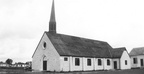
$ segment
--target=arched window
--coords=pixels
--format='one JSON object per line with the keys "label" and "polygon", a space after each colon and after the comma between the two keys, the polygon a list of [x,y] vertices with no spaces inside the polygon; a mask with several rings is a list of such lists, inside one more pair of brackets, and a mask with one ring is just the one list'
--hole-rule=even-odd
{"label": "arched window", "polygon": [[127,60],[125,60],[125,65],[127,65]]}
{"label": "arched window", "polygon": [[102,65],[102,63],[101,59],[98,59],[98,65]]}
{"label": "arched window", "polygon": [[43,57],[43,70],[47,70],[47,59],[45,55],[41,56]]}
{"label": "arched window", "polygon": [[43,60],[47,60],[46,56],[43,54],[42,56]]}
{"label": "arched window", "polygon": [[107,65],[110,65],[110,60],[108,58],[107,63]]}

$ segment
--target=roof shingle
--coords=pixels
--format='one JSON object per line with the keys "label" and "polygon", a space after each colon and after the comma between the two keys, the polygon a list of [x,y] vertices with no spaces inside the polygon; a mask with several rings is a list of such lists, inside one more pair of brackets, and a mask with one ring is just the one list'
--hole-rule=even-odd
{"label": "roof shingle", "polygon": [[144,47],[140,47],[138,48],[133,48],[130,53],[130,56],[140,55],[144,55]]}
{"label": "roof shingle", "polygon": [[112,57],[110,51],[111,50],[113,49],[107,42],[94,40],[90,39],[83,38],[79,37],[72,36],[60,34],[52,34],[48,32],[45,32],[49,38],[59,54],[62,56],[69,56],[84,57],[95,57],[104,58],[108,58]]}
{"label": "roof shingle", "polygon": [[121,58],[123,51],[126,51],[126,48],[124,47],[120,47],[122,48],[115,48],[112,50],[111,50],[113,58]]}

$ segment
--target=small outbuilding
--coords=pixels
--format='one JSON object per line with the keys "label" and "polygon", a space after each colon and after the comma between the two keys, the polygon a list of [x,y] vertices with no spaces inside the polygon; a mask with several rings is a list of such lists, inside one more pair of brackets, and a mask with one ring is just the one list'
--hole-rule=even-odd
{"label": "small outbuilding", "polygon": [[130,54],[131,60],[131,64],[132,68],[139,68],[144,67],[144,47],[141,47],[137,48],[133,48],[129,54]]}
{"label": "small outbuilding", "polygon": [[125,47],[120,47],[122,48],[115,48],[111,51],[113,58],[113,68],[116,69],[131,69],[131,64],[130,60],[131,62],[130,57]]}

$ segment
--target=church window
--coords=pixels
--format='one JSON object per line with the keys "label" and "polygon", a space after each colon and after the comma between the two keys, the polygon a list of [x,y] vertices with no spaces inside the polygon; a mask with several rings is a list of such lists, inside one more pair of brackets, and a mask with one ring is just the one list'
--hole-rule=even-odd
{"label": "church window", "polygon": [[108,58],[107,63],[107,65],[110,65],[110,60]]}
{"label": "church window", "polygon": [[67,59],[65,56],[64,61],[68,61],[68,57]]}
{"label": "church window", "polygon": [[43,44],[43,48],[45,49],[47,45],[45,41]]}
{"label": "church window", "polygon": [[80,59],[79,58],[75,58],[75,66],[79,66],[80,64]]}
{"label": "church window", "polygon": [[98,64],[99,66],[103,64],[102,63],[101,59],[98,59]]}
{"label": "church window", "polygon": [[137,58],[133,58],[133,63],[136,64],[137,64]]}
{"label": "church window", "polygon": [[125,60],[125,65],[127,65],[127,60]]}
{"label": "church window", "polygon": [[90,66],[91,66],[91,59],[87,59],[87,65]]}

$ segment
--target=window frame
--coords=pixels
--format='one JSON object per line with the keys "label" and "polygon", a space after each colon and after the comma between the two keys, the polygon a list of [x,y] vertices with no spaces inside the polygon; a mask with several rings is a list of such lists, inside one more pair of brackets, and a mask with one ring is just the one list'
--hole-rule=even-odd
{"label": "window frame", "polygon": [[125,61],[125,65],[127,65],[128,64],[126,59]]}
{"label": "window frame", "polygon": [[102,64],[102,60],[100,59],[98,59],[98,66],[101,66]]}
{"label": "window frame", "polygon": [[80,66],[80,58],[75,58],[75,66]]}
{"label": "window frame", "polygon": [[110,66],[110,61],[111,60],[107,59],[107,65]]}
{"label": "window frame", "polygon": [[91,66],[92,64],[92,62],[90,58],[88,58],[87,61],[87,66]]}
{"label": "window frame", "polygon": [[46,49],[47,47],[47,43],[44,41],[42,45],[43,49]]}
{"label": "window frame", "polygon": [[68,58],[66,57],[64,57],[64,61],[68,61]]}
{"label": "window frame", "polygon": [[137,64],[138,61],[137,58],[133,58],[133,63],[136,64]]}

